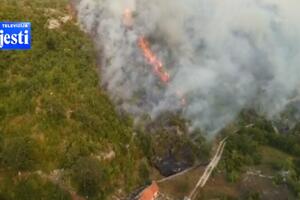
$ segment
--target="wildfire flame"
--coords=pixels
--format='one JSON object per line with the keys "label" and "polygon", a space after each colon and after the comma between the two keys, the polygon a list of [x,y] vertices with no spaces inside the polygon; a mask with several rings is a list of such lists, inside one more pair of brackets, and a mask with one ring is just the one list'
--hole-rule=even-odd
{"label": "wildfire flame", "polygon": [[[158,76],[161,82],[165,83],[165,84],[169,82],[170,78],[170,77],[169,73],[165,70],[163,64],[153,51],[151,50],[149,41],[143,36],[140,36],[138,40],[138,45],[139,47],[142,51],[144,57],[150,65],[151,65],[156,76]],[[132,28],[133,24],[133,13],[131,9],[125,9],[124,13],[123,14],[123,24],[128,28]],[[177,91],[177,96],[180,100],[180,103],[183,107],[187,105],[186,99],[183,94],[179,91]]]}
{"label": "wildfire flame", "polygon": [[142,37],[139,38],[138,43],[138,44],[140,48],[143,52],[143,54],[147,61],[152,65],[154,73],[159,77],[161,81],[165,83],[169,82],[170,78],[169,74],[166,72],[164,68],[162,63],[155,54],[150,48],[150,45],[146,38],[142,36]]}
{"label": "wildfire flame", "polygon": [[131,28],[133,25],[133,13],[131,9],[127,8],[127,10],[126,8],[123,14],[123,23],[126,27]]}

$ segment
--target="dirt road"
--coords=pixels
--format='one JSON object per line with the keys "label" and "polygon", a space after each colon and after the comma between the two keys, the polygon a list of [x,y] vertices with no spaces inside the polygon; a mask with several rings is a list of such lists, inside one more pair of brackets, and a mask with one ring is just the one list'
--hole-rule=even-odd
{"label": "dirt road", "polygon": [[222,156],[224,148],[226,144],[226,139],[228,138],[224,138],[219,144],[216,152],[214,156],[210,162],[207,166],[204,172],[197,183],[195,187],[192,191],[187,199],[188,199],[192,200],[196,195],[197,190],[200,188],[204,187],[210,176],[212,172],[218,164]]}

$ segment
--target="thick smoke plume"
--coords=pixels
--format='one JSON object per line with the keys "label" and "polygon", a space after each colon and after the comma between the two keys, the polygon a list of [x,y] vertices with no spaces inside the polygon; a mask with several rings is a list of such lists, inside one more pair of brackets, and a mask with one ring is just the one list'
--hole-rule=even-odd
{"label": "thick smoke plume", "polygon": [[[138,119],[148,115],[154,118],[164,111],[180,111],[184,117],[191,122],[191,128],[199,128],[212,135],[234,119],[241,109],[252,108],[269,118],[275,117],[284,109],[291,99],[299,96],[300,76],[300,0],[167,0],[77,0],[76,5],[78,12],[78,18],[82,28],[93,36],[96,44],[100,48],[103,61],[101,68],[102,82],[115,102]],[[167,83],[162,83],[153,71],[152,67],[147,61],[137,43],[141,35],[148,39],[152,50],[162,62],[165,70],[169,73],[170,79]],[[130,18],[125,18],[129,11]]]}

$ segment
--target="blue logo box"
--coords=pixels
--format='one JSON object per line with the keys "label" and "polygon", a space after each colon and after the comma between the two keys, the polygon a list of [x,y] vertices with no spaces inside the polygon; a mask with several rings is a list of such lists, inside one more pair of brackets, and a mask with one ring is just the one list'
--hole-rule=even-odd
{"label": "blue logo box", "polygon": [[0,22],[0,50],[26,50],[31,49],[31,23],[29,22]]}

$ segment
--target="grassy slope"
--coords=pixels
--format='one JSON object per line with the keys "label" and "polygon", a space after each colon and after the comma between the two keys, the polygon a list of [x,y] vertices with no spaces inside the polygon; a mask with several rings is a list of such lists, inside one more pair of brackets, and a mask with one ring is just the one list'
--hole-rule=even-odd
{"label": "grassy slope", "polygon": [[[20,181],[14,182],[9,181],[20,171],[32,172],[38,170],[48,173],[55,169],[63,168],[67,171],[72,171],[78,159],[84,157],[95,158],[113,149],[117,157],[111,161],[100,161],[100,165],[105,174],[107,182],[99,186],[102,198],[107,194],[112,192],[114,188],[123,188],[129,190],[141,181],[133,172],[137,170],[142,153],[138,148],[136,139],[132,139],[133,130],[130,119],[125,119],[118,116],[106,95],[98,86],[99,82],[96,69],[96,62],[91,42],[85,34],[81,32],[74,22],[69,22],[56,30],[49,30],[46,26],[48,18],[56,18],[66,14],[65,1],[61,0],[42,1],[16,0],[1,0],[0,5],[0,21],[32,21],[32,51],[6,51],[0,52],[0,118],[1,154],[1,170],[0,187],[2,196],[9,199],[17,198],[14,189],[19,187]],[[45,8],[55,8],[56,12],[47,12]],[[38,185],[43,188],[43,183]],[[73,187],[77,184],[72,182]],[[67,179],[71,179],[67,174]]]}
{"label": "grassy slope", "polygon": [[[277,199],[295,199],[294,194],[287,188],[285,184],[276,184],[274,179],[264,178],[258,176],[252,175],[248,175],[246,171],[258,172],[259,171],[266,176],[275,176],[278,174],[279,168],[285,168],[279,164],[284,164],[288,165],[292,159],[292,156],[272,147],[264,145],[260,145],[258,149],[262,158],[260,165],[251,165],[244,168],[245,172],[241,173],[239,181],[233,182],[228,182],[224,176],[225,172],[219,171],[215,173],[202,192],[201,199],[219,198],[238,199],[255,199],[254,197],[246,196],[252,194],[259,194],[257,199],[274,199],[274,195]],[[274,165],[278,167],[278,169],[274,169]]]}

